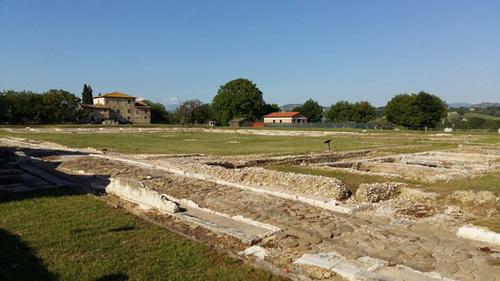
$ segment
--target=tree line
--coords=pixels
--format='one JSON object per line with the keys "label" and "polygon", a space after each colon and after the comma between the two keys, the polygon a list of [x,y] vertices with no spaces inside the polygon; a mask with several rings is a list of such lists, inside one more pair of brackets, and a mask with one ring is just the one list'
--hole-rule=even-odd
{"label": "tree line", "polygon": [[[347,101],[340,101],[327,108],[323,108],[317,101],[310,99],[300,106],[293,109],[308,118],[308,122],[350,122],[367,123],[372,122],[381,126],[402,126],[412,128],[437,127],[446,115],[447,109],[446,103],[438,97],[425,92],[420,92],[416,94],[400,94],[392,98],[383,109],[375,107],[366,101],[351,103]],[[279,110],[278,106],[266,103],[260,90],[252,81],[240,78],[230,81],[221,87],[211,103],[215,119],[224,125],[229,120],[236,117],[243,117],[255,120],[260,120],[264,114]]]}
{"label": "tree line", "polygon": [[46,92],[40,93],[29,91],[19,91],[7,90],[0,92],[0,123],[7,124],[49,124],[71,122],[76,122],[78,119],[78,112],[77,110],[80,99],[68,91],[52,89]]}
{"label": "tree line", "polygon": [[[446,125],[447,105],[438,97],[425,92],[395,95],[383,108],[377,108],[366,101],[353,102],[339,101],[327,108],[322,107],[317,101],[310,99],[300,106],[293,109],[308,118],[308,122],[333,122],[338,123],[345,122],[372,123],[380,127],[402,126],[410,128],[434,127]],[[206,103],[195,99],[186,101],[180,104],[174,112],[168,112],[163,104],[147,100],[143,101],[151,107],[151,123],[190,124],[205,124],[209,121],[215,120],[220,125],[227,125],[232,118],[247,118],[255,121],[262,120],[263,115],[280,110],[279,105],[267,103],[264,99],[262,91],[251,80],[240,78],[228,82],[220,87],[210,103]],[[78,108],[79,103],[92,104],[92,89],[90,85],[85,84],[82,93],[82,99],[65,90],[52,90],[42,93],[27,91],[18,92],[11,90],[0,92],[0,123],[17,124],[34,124],[76,122],[81,118]]]}

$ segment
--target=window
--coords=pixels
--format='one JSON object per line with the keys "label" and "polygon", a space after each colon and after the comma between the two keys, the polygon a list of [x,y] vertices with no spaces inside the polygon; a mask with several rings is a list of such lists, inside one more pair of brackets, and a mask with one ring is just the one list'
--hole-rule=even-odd
{"label": "window", "polygon": [[136,111],[136,114],[139,114],[139,111]]}
{"label": "window", "polygon": [[276,120],[273,119],[273,123],[276,123]]}
{"label": "window", "polygon": [[131,113],[131,111],[132,110],[128,109],[128,113]]}
{"label": "window", "polygon": [[279,120],[280,123],[282,123],[282,120]]}
{"label": "window", "polygon": [[131,100],[127,100],[128,104],[132,103],[131,102]]}

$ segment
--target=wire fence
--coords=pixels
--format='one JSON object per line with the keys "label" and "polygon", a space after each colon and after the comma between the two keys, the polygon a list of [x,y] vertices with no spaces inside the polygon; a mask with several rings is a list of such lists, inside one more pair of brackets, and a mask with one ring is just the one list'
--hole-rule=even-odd
{"label": "wire fence", "polygon": [[364,129],[376,129],[376,125],[368,123],[346,122],[341,123],[319,122],[310,122],[308,123],[264,123],[264,127],[268,127],[291,128],[343,128]]}
{"label": "wire fence", "polygon": [[[321,129],[355,129],[396,130],[426,131],[437,132],[475,132],[479,133],[490,132],[495,132],[498,130],[482,129],[469,129],[449,128],[439,127],[435,128],[421,127],[404,127],[386,126],[382,126],[372,123],[344,122],[339,123],[327,122],[313,122],[309,123],[264,123],[264,127],[275,128],[298,128]],[[498,131],[500,134],[500,127]]]}

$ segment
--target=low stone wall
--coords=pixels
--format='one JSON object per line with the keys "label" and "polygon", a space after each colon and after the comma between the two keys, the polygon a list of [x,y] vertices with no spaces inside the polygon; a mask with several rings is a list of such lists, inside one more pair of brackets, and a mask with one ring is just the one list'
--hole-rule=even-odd
{"label": "low stone wall", "polygon": [[141,207],[148,208],[153,208],[164,212],[171,213],[175,213],[179,211],[178,205],[174,202],[168,199],[168,196],[151,189],[148,189],[141,185],[139,181],[124,179],[112,179],[110,183],[106,188],[106,193],[115,195],[115,196],[140,205]]}
{"label": "low stone wall", "polygon": [[219,166],[203,165],[190,165],[191,172],[203,174],[222,179],[230,182],[262,186],[289,192],[323,198],[338,200],[346,200],[349,196],[349,192],[345,185],[339,180],[335,178],[319,176],[299,174],[288,172],[280,172],[259,167],[253,167],[238,169],[227,169]]}

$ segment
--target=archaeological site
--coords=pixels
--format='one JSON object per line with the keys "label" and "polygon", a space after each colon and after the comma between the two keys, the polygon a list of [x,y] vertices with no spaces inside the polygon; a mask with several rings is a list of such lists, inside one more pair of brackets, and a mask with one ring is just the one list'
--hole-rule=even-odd
{"label": "archaeological site", "polygon": [[[11,129],[9,135],[0,139],[2,159],[0,192],[20,192],[57,186],[70,188],[104,199],[110,206],[125,210],[141,218],[226,252],[252,265],[293,280],[474,280],[481,281],[500,280],[500,235],[497,231],[500,219],[499,183],[494,180],[481,189],[475,182],[500,173],[500,150],[497,141],[483,141],[476,135],[427,134],[424,140],[417,139],[415,144],[404,143],[398,144],[388,143],[327,151],[320,145],[318,151],[287,153],[247,153],[213,154],[195,150],[191,153],[145,153],[139,149],[136,153],[122,152],[118,149],[103,149],[98,146],[65,145],[35,137],[47,133],[65,135],[72,138],[87,134],[104,137],[116,134],[164,135],[166,140],[170,135],[183,134],[182,141],[192,146],[204,134],[229,136],[225,145],[235,147],[256,136],[268,137],[333,138],[335,143],[344,137],[364,140],[371,133],[279,130],[244,130],[157,128],[103,128],[90,131],[77,128]],[[445,142],[457,143],[452,147],[429,146]],[[411,134],[400,138],[415,138]]]}

